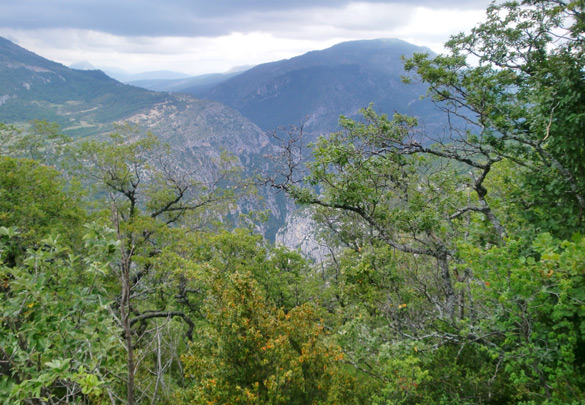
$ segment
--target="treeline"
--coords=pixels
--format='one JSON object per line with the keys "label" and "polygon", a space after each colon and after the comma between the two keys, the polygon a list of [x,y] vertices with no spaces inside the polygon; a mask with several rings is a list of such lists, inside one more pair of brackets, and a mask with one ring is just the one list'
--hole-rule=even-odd
{"label": "treeline", "polygon": [[277,173],[261,180],[313,210],[318,236],[331,253],[322,263],[311,263],[296,252],[272,245],[256,232],[258,214],[228,221],[240,198],[253,198],[255,180],[244,179],[232,158],[223,156],[213,177],[201,180],[181,167],[154,136],[124,125],[106,141],[65,139],[55,125],[37,121],[25,133],[9,125],[0,126],[0,401],[4,403],[139,403],[380,404],[581,403],[585,393],[585,239],[582,234],[585,209],[585,97],[584,8],[582,3],[557,0],[528,0],[489,6],[485,23],[447,42],[448,53],[432,59],[422,54],[405,61],[407,80],[427,83],[430,96],[453,122],[440,139],[428,139],[414,118],[397,114],[391,119],[367,107],[360,122],[341,117],[341,130],[311,145],[312,159],[305,160],[294,136],[282,145]]}

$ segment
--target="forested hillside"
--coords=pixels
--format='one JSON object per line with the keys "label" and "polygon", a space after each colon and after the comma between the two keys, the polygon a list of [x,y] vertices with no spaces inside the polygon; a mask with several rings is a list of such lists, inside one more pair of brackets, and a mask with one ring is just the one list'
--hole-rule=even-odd
{"label": "forested hillside", "polygon": [[[391,118],[366,107],[358,120],[341,117],[340,129],[307,147],[294,129],[276,136],[281,142],[273,167],[260,178],[246,178],[230,154],[219,154],[208,176],[200,180],[176,162],[168,147],[152,134],[141,135],[132,125],[122,125],[107,139],[67,139],[53,123],[37,122],[26,132],[5,122],[0,132],[0,403],[167,404],[251,403],[264,404],[579,404],[585,396],[585,243],[583,224],[585,209],[585,13],[583,3],[558,0],[525,0],[489,6],[485,23],[448,41],[446,55],[414,54],[404,62],[410,81],[426,84],[429,97],[452,123],[439,138],[427,132],[413,117],[397,114]],[[236,205],[254,198],[258,183],[287,194],[314,216],[318,237],[331,254],[321,263],[310,262],[294,251],[270,244],[256,231],[263,216],[261,212],[226,221]]]}

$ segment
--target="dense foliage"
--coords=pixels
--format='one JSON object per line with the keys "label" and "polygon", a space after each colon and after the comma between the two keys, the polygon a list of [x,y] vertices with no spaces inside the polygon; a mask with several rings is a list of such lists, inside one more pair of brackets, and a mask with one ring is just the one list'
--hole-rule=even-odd
{"label": "dense foliage", "polygon": [[321,241],[331,254],[318,264],[265,240],[252,220],[233,222],[237,199],[254,195],[250,181],[244,180],[230,156],[223,156],[213,177],[200,180],[174,160],[172,150],[131,126],[122,126],[107,141],[66,139],[52,123],[36,122],[26,132],[2,123],[0,130],[0,401],[4,403],[206,403],[375,404],[580,403],[585,395],[585,238],[582,230],[585,201],[583,70],[585,13],[582,3],[557,0],[528,0],[489,6],[486,22],[468,34],[455,37],[447,44],[450,53],[433,58],[418,54],[405,61],[409,81],[420,80],[451,123],[440,139],[428,139],[413,117],[377,115],[373,106],[363,110],[361,121],[341,118],[341,131],[322,138],[311,147],[312,157],[306,164],[292,138],[282,147],[281,173],[264,180],[312,210]]}

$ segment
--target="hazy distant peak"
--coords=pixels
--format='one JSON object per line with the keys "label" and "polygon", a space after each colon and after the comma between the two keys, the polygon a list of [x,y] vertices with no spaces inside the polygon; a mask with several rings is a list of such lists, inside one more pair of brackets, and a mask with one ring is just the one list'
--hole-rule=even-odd
{"label": "hazy distant peak", "polygon": [[235,66],[223,73],[227,74],[234,73],[238,73],[246,71],[254,67],[256,65],[243,65],[239,66]]}
{"label": "hazy distant peak", "polygon": [[80,70],[95,70],[98,69],[94,66],[88,61],[79,61],[69,65],[70,68]]}

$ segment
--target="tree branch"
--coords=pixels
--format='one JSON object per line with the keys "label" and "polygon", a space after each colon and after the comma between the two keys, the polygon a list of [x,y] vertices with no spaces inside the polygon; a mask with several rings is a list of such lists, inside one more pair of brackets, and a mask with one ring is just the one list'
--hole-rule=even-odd
{"label": "tree branch", "polygon": [[193,340],[193,330],[195,326],[192,320],[184,313],[179,311],[174,311],[160,312],[151,312],[142,314],[130,320],[130,327],[131,327],[138,322],[144,321],[148,319],[157,318],[169,318],[178,317],[182,318],[184,322],[188,325],[188,329],[186,333],[187,338],[191,341]]}

